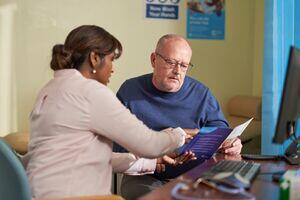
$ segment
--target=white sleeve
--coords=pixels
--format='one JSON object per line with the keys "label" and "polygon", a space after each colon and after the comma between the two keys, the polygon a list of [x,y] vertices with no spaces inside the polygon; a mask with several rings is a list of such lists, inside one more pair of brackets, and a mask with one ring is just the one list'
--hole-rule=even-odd
{"label": "white sleeve", "polygon": [[157,160],[156,159],[152,159],[140,158],[131,153],[114,153],[113,151],[112,158],[112,167],[114,172],[119,173],[123,173],[129,175],[138,175],[153,174],[156,168],[156,164]]}
{"label": "white sleeve", "polygon": [[[129,175],[136,175],[134,176],[149,174],[153,174],[156,168],[157,159],[153,159],[141,158],[131,153],[114,153],[113,151],[112,159],[112,163],[113,171],[117,173],[123,173]],[[161,131],[165,132],[169,132],[172,131],[172,128],[168,128]]]}
{"label": "white sleeve", "polygon": [[103,87],[95,87],[94,90],[89,93],[88,98],[90,102],[90,123],[91,131],[104,136],[116,142],[138,156],[148,158],[154,158],[165,154],[183,145],[185,140],[185,132],[180,128],[171,129],[160,133],[150,129],[133,115],[127,108],[125,108],[112,91],[107,88],[102,86]]}

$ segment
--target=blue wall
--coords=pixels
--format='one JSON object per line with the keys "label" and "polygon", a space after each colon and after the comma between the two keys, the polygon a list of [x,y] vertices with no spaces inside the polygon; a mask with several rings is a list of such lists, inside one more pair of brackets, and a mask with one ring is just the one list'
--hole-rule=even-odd
{"label": "blue wall", "polygon": [[[272,140],[274,135],[277,118],[284,81],[287,66],[290,47],[292,45],[300,46],[300,24],[299,26],[300,18],[300,1],[296,0],[265,0],[265,16],[264,39],[264,55],[263,78],[262,126],[262,154],[282,154],[290,141],[286,141],[283,145],[272,144]],[[298,127],[298,133],[300,128]]]}

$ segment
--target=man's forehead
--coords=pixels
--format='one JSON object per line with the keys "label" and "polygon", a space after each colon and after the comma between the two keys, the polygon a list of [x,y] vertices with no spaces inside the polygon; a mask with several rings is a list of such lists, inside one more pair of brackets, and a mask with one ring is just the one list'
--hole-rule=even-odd
{"label": "man's forehead", "polygon": [[176,49],[188,50],[191,51],[191,49],[188,43],[184,39],[178,38],[171,38],[169,39],[162,43],[163,44],[159,47],[161,47],[160,49],[164,51],[168,51]]}
{"label": "man's forehead", "polygon": [[192,54],[191,48],[190,48],[188,44],[178,41],[171,42],[171,41],[162,46],[161,49],[158,51],[165,54],[175,54],[188,55],[188,56]]}

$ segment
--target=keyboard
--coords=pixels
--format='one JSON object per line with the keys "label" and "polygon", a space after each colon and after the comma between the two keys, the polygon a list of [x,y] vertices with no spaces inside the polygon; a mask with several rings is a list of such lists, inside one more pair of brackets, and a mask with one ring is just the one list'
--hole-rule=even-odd
{"label": "keyboard", "polygon": [[[246,182],[250,183],[255,177],[258,173],[260,169],[260,165],[259,163],[255,163],[251,161],[244,161],[226,160],[223,160],[219,161],[211,168],[207,171],[205,172],[205,176],[207,177],[211,177],[221,172],[230,172],[239,174]],[[250,186],[249,184],[248,187]]]}

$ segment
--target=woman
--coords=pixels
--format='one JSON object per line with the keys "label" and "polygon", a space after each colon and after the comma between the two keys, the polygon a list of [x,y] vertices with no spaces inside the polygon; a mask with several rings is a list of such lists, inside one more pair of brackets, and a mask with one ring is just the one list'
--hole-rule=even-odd
{"label": "woman", "polygon": [[42,198],[83,196],[109,194],[111,185],[112,164],[115,160],[122,160],[123,171],[130,166],[130,159],[124,164],[126,156],[130,158],[127,154],[112,154],[112,140],[123,146],[136,155],[151,158],[157,157],[173,150],[183,144],[185,133],[181,128],[171,129],[158,133],[148,128],[125,108],[118,100],[111,90],[106,87],[112,72],[112,62],[121,55],[122,49],[120,42],[105,30],[97,26],[85,25],[77,28],[70,32],[66,39],[64,45],[54,45],[52,53],[52,60],[50,65],[54,72],[54,78],[48,82],[39,94],[30,117],[31,132],[30,137],[29,152],[24,158],[24,162],[31,186],[33,197]]}

